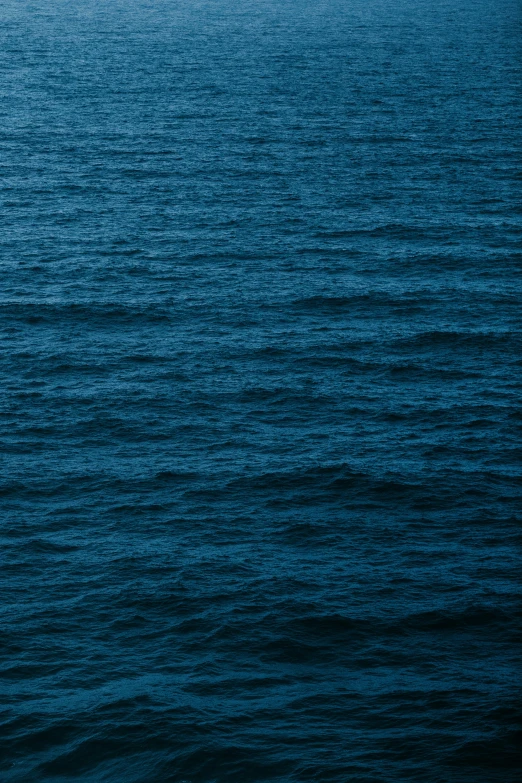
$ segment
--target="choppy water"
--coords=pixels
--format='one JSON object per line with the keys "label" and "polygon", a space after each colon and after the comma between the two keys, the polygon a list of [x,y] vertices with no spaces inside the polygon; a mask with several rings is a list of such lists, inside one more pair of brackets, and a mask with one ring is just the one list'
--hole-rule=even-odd
{"label": "choppy water", "polygon": [[521,161],[521,8],[517,0],[283,0],[4,2],[1,11],[0,83],[1,215],[1,419],[1,780],[214,783],[273,781],[510,783],[520,776],[520,629]]}

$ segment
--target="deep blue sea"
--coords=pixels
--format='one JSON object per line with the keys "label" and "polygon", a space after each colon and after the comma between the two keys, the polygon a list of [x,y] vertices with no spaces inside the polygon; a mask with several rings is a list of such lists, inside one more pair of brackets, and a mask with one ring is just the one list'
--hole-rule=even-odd
{"label": "deep blue sea", "polygon": [[522,775],[522,406],[522,4],[515,0],[5,0],[0,9],[0,591],[0,779],[7,783],[513,783]]}

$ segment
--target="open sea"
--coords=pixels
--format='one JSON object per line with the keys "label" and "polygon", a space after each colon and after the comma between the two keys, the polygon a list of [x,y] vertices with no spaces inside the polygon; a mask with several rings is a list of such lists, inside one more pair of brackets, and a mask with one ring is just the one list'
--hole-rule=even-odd
{"label": "open sea", "polygon": [[2,0],[0,18],[0,780],[11,783],[512,783],[522,779],[522,4],[511,0]]}

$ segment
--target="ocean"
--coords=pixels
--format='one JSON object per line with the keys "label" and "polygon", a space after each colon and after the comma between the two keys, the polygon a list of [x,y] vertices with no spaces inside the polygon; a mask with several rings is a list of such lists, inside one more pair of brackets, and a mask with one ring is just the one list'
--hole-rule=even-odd
{"label": "ocean", "polygon": [[516,783],[522,772],[521,646],[522,140],[522,8],[518,0],[4,0],[0,13],[0,340],[0,588],[0,777],[6,783],[303,783]]}

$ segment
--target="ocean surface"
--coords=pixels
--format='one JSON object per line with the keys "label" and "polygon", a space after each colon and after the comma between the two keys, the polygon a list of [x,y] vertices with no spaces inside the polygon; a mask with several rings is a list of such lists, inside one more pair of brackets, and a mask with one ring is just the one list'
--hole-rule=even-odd
{"label": "ocean surface", "polygon": [[514,0],[5,0],[0,9],[0,382],[0,779],[6,783],[259,783],[516,783],[522,772],[522,562],[521,549],[522,241],[522,5]]}

